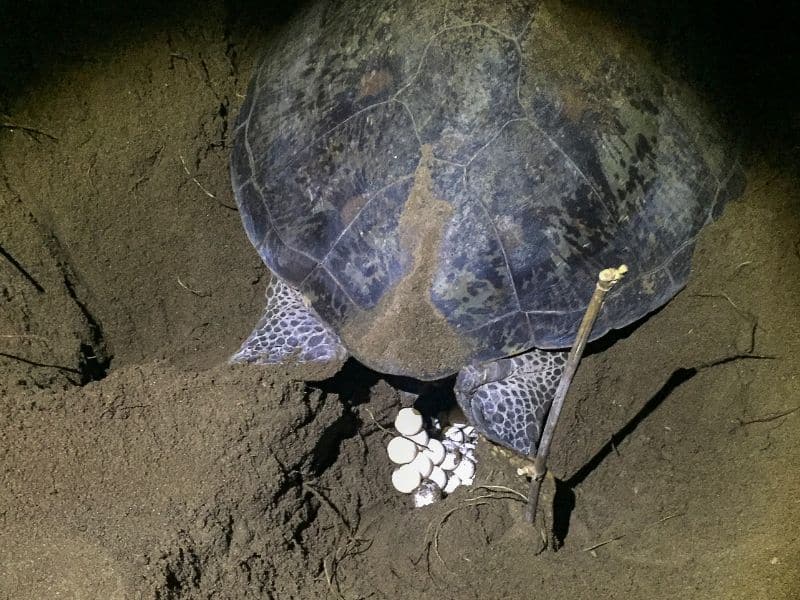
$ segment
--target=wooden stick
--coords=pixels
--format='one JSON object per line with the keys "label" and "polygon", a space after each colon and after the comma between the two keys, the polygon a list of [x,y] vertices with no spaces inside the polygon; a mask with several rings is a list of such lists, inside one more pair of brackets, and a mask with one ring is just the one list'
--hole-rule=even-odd
{"label": "wooden stick", "polygon": [[625,264],[619,267],[605,269],[599,273],[597,284],[577,333],[576,339],[572,348],[569,353],[565,369],[554,396],[534,461],[534,471],[528,497],[528,502],[524,515],[526,521],[530,523],[534,522],[538,505],[540,486],[547,472],[546,464],[555,429],[561,412],[566,395],[576,371],[595,321],[604,300],[605,294],[624,276],[628,269]]}

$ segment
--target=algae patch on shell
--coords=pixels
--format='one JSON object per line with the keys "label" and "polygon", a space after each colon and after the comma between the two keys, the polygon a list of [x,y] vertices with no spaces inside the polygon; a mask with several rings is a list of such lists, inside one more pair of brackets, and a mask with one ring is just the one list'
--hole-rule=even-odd
{"label": "algae patch on shell", "polygon": [[433,158],[430,146],[423,146],[421,158],[415,173],[414,183],[399,220],[399,240],[404,253],[408,258],[407,271],[394,287],[390,289],[373,309],[364,312],[342,328],[341,337],[351,353],[364,363],[379,371],[425,379],[439,378],[459,370],[466,362],[471,353],[471,342],[456,331],[432,302],[430,296],[431,284],[438,268],[440,248],[445,229],[453,214],[452,205],[434,196],[430,168]]}

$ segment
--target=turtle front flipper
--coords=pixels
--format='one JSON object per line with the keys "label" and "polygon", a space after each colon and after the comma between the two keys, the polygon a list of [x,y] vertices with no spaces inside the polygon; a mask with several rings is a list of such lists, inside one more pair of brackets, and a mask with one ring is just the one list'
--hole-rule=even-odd
{"label": "turtle front flipper", "polygon": [[481,433],[491,440],[525,455],[534,454],[539,442],[545,419],[566,363],[567,352],[532,349],[527,353],[474,366],[467,366],[459,372],[454,389],[457,401],[467,417]]}
{"label": "turtle front flipper", "polygon": [[274,364],[279,363],[325,363],[338,368],[347,358],[348,353],[337,336],[316,314],[305,302],[300,293],[274,275],[266,291],[267,303],[264,313],[253,331],[230,361],[234,363]]}

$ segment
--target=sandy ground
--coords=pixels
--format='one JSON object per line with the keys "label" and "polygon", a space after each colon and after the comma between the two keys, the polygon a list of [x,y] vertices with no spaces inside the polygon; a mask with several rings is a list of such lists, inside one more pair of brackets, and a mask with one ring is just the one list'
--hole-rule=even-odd
{"label": "sandy ground", "polygon": [[[423,599],[632,598],[785,599],[800,598],[800,378],[798,306],[800,263],[798,113],[783,113],[778,84],[756,99],[751,88],[734,115],[745,136],[748,189],[701,238],[690,284],[673,302],[639,326],[593,345],[578,374],[553,450],[553,471],[559,479],[556,516],[561,549],[536,554],[533,533],[520,522],[521,503],[515,493],[489,488],[464,489],[429,509],[413,510],[389,486],[390,465],[382,449],[400,397],[379,375],[351,363],[333,380],[307,386],[300,371],[230,367],[225,362],[259,317],[268,275],[244,236],[228,182],[229,132],[259,48],[284,15],[268,8],[210,2],[98,9],[82,4],[50,2],[8,8],[0,34],[0,412],[0,598],[347,598]],[[486,444],[481,444],[478,484],[525,491],[526,483]],[[722,78],[728,90],[741,80]]]}

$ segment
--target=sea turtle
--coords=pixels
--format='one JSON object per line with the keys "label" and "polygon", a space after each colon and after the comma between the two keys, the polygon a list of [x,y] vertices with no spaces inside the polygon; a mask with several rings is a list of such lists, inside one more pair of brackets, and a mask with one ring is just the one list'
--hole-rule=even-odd
{"label": "sea turtle", "polygon": [[231,163],[234,190],[247,235],[272,273],[264,316],[232,361],[263,363],[291,361],[341,364],[349,354],[379,372],[432,381],[456,373],[455,394],[467,417],[485,436],[525,455],[535,451],[542,422],[600,269],[625,262],[630,274],[609,295],[593,330],[592,339],[638,320],[669,300],[686,284],[695,240],[702,229],[743,186],[742,170],[700,101],[665,74],[629,34],[597,15],[550,1],[339,0],[317,3],[275,37],[256,70],[238,118]]}

